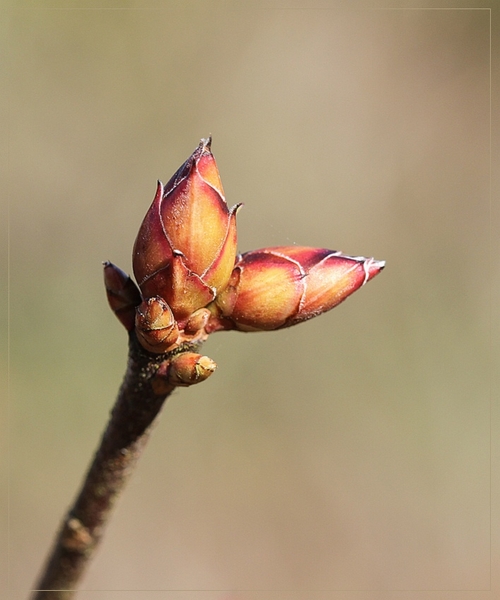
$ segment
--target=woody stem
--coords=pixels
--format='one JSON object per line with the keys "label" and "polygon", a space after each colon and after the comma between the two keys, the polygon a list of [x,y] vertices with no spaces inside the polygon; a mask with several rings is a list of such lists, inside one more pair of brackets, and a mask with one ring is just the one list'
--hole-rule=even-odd
{"label": "woody stem", "polygon": [[163,383],[159,387],[155,381],[155,375],[161,363],[167,359],[166,355],[155,355],[143,350],[133,332],[130,336],[127,369],[106,429],[75,501],[64,518],[48,558],[32,596],[32,600],[68,600],[74,596],[76,588],[95,552],[102,537],[116,500],[127,482],[147,442],[154,421],[167,397],[175,389],[173,385]]}

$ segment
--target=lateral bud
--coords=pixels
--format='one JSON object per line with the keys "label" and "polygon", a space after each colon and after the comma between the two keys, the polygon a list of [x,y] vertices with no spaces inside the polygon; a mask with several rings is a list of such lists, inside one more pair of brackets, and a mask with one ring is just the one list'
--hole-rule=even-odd
{"label": "lateral bud", "polygon": [[185,325],[184,330],[187,334],[195,334],[200,331],[204,330],[210,318],[211,314],[209,310],[205,308],[203,308],[196,311],[190,316]]}
{"label": "lateral bud", "polygon": [[137,337],[142,346],[148,351],[159,354],[166,352],[176,344],[179,336],[179,330],[171,309],[161,297],[155,296],[144,301],[136,308],[135,325]]}
{"label": "lateral bud", "polygon": [[210,306],[212,317],[207,327],[207,332],[225,329],[237,329],[243,331],[254,331],[273,330],[291,326],[319,315],[335,307],[379,273],[385,267],[385,262],[359,256],[347,256],[338,251],[310,247],[288,246],[250,251],[238,257],[228,285]]}
{"label": "lateral bud", "polygon": [[129,332],[134,328],[135,320],[135,309],[141,302],[141,295],[139,289],[133,281],[125,272],[109,261],[103,262],[104,272],[104,280],[108,302],[112,310],[120,321]]}
{"label": "lateral bud", "polygon": [[167,374],[167,379],[170,384],[177,386],[189,386],[205,380],[216,370],[217,366],[213,360],[206,356],[190,352],[186,352],[177,355],[172,358],[168,367]]}

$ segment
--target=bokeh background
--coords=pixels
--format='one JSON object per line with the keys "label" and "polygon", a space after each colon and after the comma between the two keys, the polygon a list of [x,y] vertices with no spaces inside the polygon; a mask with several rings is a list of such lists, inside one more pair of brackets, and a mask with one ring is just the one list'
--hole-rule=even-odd
{"label": "bokeh background", "polygon": [[203,137],[211,134],[229,205],[245,202],[239,218],[239,250],[292,243],[330,248],[387,260],[387,269],[339,308],[299,327],[268,334],[220,333],[203,347],[220,368],[204,385],[177,392],[167,403],[138,468],[119,503],[103,543],[77,595],[83,600],[242,600],[262,598],[445,598],[494,598],[499,588],[497,440],[498,352],[498,205],[490,200],[490,14],[480,2],[455,3],[440,11],[431,3],[393,5],[403,10],[374,10],[374,5],[343,9],[341,3],[121,1],[14,3],[0,23],[3,64],[1,147],[4,178],[2,233],[10,236],[1,270],[5,284],[1,373],[10,379],[10,395],[2,415],[2,579],[8,600],[27,598],[62,516],[74,496],[103,429],[125,367],[126,334],[106,304],[100,261],[111,260],[130,273],[133,239],[154,194],[156,179],[167,180]]}

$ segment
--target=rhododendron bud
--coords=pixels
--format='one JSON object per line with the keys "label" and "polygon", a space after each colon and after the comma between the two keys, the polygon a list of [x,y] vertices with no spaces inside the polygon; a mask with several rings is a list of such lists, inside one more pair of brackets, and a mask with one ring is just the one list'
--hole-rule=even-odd
{"label": "rhododendron bud", "polygon": [[238,206],[228,210],[215,160],[210,149],[211,139],[201,141],[199,146],[165,186],[159,181],[154,200],[140,228],[133,251],[133,270],[144,298],[158,296],[165,299],[178,321],[186,320],[194,311],[209,304],[227,284],[234,265],[236,252],[236,213]]}
{"label": "rhododendron bud", "polygon": [[381,271],[386,263],[370,258],[345,256],[341,252],[324,249],[292,246],[256,250],[241,255],[236,262],[229,284],[210,307],[214,315],[206,331],[215,331],[219,329],[238,329],[242,331],[272,330],[290,326],[314,317],[336,306]]}
{"label": "rhododendron bud", "polygon": [[137,338],[143,347],[147,350],[154,353],[164,353],[173,347],[176,343],[179,337],[179,332],[177,324],[170,308],[162,298],[158,297],[153,297],[146,300],[137,307],[135,321]]}
{"label": "rhododendron bud", "polygon": [[141,296],[138,288],[131,278],[124,272],[111,262],[107,261],[103,263],[104,269],[104,279],[107,297],[110,307],[127,330],[130,331],[134,328],[135,318],[135,307],[141,303]]}

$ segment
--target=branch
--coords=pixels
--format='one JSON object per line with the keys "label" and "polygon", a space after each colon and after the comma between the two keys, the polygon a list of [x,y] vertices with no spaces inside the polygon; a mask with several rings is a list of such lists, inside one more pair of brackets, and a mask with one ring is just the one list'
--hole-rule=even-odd
{"label": "branch", "polygon": [[[130,336],[127,370],[108,424],[76,500],[64,519],[31,600],[69,600],[76,593],[75,589],[100,542],[115,502],[131,474],[148,440],[152,425],[164,402],[176,386],[168,379],[168,364],[172,354],[153,354],[145,351],[138,342],[134,332]],[[182,352],[191,351],[193,347],[184,347],[175,351],[178,357]]]}

